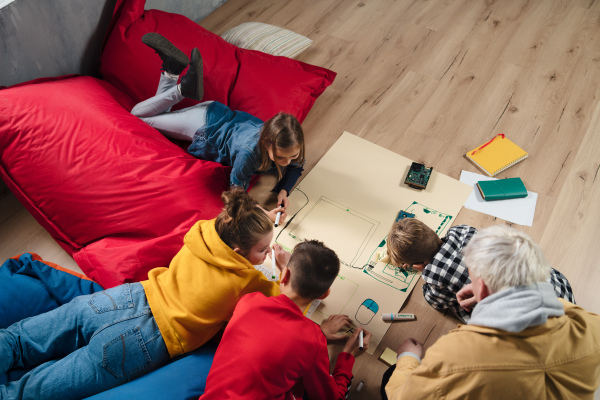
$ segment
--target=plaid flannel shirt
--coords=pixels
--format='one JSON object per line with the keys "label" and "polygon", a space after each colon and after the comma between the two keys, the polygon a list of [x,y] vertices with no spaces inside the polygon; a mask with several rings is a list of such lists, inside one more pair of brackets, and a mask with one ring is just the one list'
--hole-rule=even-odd
{"label": "plaid flannel shirt", "polygon": [[[467,268],[463,265],[462,250],[477,231],[475,228],[465,225],[459,225],[449,229],[446,235],[442,240],[443,244],[431,263],[426,266],[421,275],[424,281],[423,292],[426,301],[436,309],[442,311],[451,310],[458,319],[465,323],[470,320],[470,313],[460,307],[456,298],[456,294],[462,287],[471,282],[469,276]],[[557,296],[575,304],[574,296],[570,285],[566,277],[558,271],[552,268],[550,280],[554,287]]]}

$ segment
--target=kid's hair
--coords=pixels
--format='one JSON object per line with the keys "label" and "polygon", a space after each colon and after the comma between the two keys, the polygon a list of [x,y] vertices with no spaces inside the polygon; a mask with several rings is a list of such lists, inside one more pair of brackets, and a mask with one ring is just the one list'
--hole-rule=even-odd
{"label": "kid's hair", "polygon": [[502,225],[496,225],[484,229],[475,234],[463,250],[464,262],[468,269],[471,276],[482,278],[492,294],[511,287],[547,281],[550,279],[551,268],[539,246],[524,232]]}
{"label": "kid's hair", "polygon": [[318,298],[325,294],[332,284],[339,273],[340,269],[340,262],[338,257],[333,250],[325,246],[322,242],[315,240],[307,240],[296,245],[287,266],[291,272],[291,287],[297,294],[306,299],[313,300]]}
{"label": "kid's hair", "polygon": [[[270,119],[265,122],[261,130],[259,141],[260,156],[261,156],[259,171],[265,171],[269,169],[271,165],[268,151],[269,147],[275,157],[277,155],[276,148],[285,149],[299,147],[299,154],[297,158],[293,160],[294,163],[301,164],[305,163],[305,148],[303,130],[298,120],[293,116],[289,114],[280,112]],[[280,167],[275,161],[275,165],[278,172],[279,181],[283,175]]]}
{"label": "kid's hair", "polygon": [[442,241],[435,232],[421,221],[413,218],[405,218],[393,224],[387,239],[387,252],[390,258],[392,264],[399,267],[405,264],[413,264],[432,260],[442,245]]}
{"label": "kid's hair", "polygon": [[215,223],[215,227],[216,231],[222,240],[231,248],[238,247],[243,253],[247,253],[254,245],[273,230],[273,224],[263,210],[256,206],[256,203],[245,190],[237,189],[232,189],[223,192],[221,197],[225,205],[221,212],[217,217]]}

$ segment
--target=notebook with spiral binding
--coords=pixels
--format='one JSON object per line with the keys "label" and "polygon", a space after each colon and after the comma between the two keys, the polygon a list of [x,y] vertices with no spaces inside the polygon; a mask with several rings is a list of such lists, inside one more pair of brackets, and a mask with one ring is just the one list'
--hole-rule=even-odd
{"label": "notebook with spiral binding", "polygon": [[482,170],[492,177],[523,160],[528,157],[528,153],[511,141],[503,134],[498,134],[490,141],[466,153],[466,157]]}

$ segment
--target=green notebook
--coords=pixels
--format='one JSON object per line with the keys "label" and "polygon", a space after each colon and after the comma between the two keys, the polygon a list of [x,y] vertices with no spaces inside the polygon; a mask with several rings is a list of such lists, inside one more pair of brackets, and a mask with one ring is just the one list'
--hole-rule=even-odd
{"label": "green notebook", "polygon": [[517,178],[511,178],[496,180],[481,181],[477,182],[477,186],[484,200],[488,201],[497,200],[501,200],[526,197],[528,194],[524,184],[520,178],[516,177]]}

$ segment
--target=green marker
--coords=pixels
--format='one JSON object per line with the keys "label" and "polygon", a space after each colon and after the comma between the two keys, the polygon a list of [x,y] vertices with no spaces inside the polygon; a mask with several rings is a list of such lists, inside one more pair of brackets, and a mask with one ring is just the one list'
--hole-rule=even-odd
{"label": "green marker", "polygon": [[273,272],[272,279],[276,279],[276,273],[277,275],[276,269],[275,252],[274,248],[272,248],[272,266]]}

